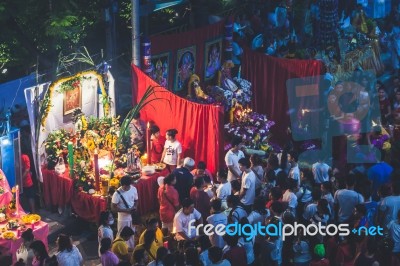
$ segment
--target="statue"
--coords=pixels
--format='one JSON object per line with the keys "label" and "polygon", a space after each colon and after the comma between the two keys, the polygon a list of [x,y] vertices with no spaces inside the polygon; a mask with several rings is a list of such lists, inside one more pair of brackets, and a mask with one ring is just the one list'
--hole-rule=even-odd
{"label": "statue", "polygon": [[210,97],[206,94],[204,92],[201,88],[200,85],[200,78],[196,74],[192,74],[190,77],[188,84],[188,96],[187,96],[190,100],[201,101],[209,101],[210,99]]}

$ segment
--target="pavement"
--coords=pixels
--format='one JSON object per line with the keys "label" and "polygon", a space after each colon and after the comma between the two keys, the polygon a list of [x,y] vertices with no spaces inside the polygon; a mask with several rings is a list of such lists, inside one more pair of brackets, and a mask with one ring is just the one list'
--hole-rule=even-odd
{"label": "pavement", "polygon": [[73,244],[77,246],[81,253],[84,261],[84,265],[91,266],[101,265],[98,253],[97,228],[95,224],[86,222],[73,214],[67,209],[61,215],[58,211],[54,212],[44,209],[40,209],[39,213],[44,221],[49,224],[49,233],[48,237],[49,251],[49,255],[51,256],[57,253],[57,247],[56,240],[59,234],[65,234],[71,236]]}

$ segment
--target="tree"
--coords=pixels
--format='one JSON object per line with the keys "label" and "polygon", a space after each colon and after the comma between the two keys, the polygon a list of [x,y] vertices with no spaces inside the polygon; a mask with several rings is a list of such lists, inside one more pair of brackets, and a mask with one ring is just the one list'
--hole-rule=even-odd
{"label": "tree", "polygon": [[[49,72],[53,77],[57,64],[57,59],[60,52],[68,53],[85,44],[91,32],[95,32],[95,29],[101,25],[102,17],[102,0],[65,0],[61,1],[45,0],[5,0],[0,3],[0,30],[2,33],[0,37],[0,66],[9,68],[10,76],[6,77],[8,79],[14,78],[32,71],[32,67],[38,62],[40,72]],[[6,78],[0,76],[0,81]]]}

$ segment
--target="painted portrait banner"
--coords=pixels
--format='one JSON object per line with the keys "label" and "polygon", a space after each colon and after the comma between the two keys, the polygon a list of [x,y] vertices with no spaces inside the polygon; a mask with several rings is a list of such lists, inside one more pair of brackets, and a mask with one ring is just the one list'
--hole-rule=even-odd
{"label": "painted portrait banner", "polygon": [[209,80],[215,77],[216,73],[217,74],[221,67],[221,56],[222,42],[222,38],[220,38],[210,41],[205,44],[205,55],[204,53],[205,61],[204,67],[205,75],[204,73],[205,80]]}
{"label": "painted portrait banner", "polygon": [[159,84],[159,85],[168,89],[169,80],[168,79],[169,75],[170,57],[170,53],[168,52],[157,55],[152,56],[151,62],[152,72],[150,73],[150,77]]}
{"label": "painted portrait banner", "polygon": [[195,73],[196,57],[196,46],[189,46],[191,47],[184,48],[177,51],[176,72],[174,91],[180,91],[186,89],[187,83],[191,75]]}

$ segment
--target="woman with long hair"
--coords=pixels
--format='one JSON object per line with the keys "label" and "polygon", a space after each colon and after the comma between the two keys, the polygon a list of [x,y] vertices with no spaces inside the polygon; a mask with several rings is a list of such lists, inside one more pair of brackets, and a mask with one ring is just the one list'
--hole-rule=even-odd
{"label": "woman with long hair", "polygon": [[113,224],[114,224],[114,219],[112,213],[108,211],[104,211],[100,213],[100,217],[99,222],[100,225],[98,229],[98,234],[99,252],[99,256],[101,256],[100,248],[101,246],[101,240],[104,238],[109,238],[111,241],[112,242],[114,238],[113,232],[110,226]]}
{"label": "woman with long hair", "polygon": [[35,240],[37,241],[33,241],[30,245],[30,250],[31,248],[34,254],[34,257],[32,261],[32,266],[44,266],[45,264],[46,259],[50,258],[49,257],[45,246],[43,242],[39,240]]}
{"label": "woman with long hair", "polygon": [[81,266],[83,262],[83,260],[82,256],[80,252],[76,246],[72,244],[70,237],[64,234],[60,234],[57,240],[58,250],[59,251],[57,254],[57,259],[59,266]]}

